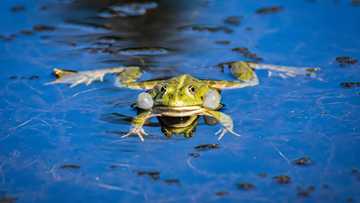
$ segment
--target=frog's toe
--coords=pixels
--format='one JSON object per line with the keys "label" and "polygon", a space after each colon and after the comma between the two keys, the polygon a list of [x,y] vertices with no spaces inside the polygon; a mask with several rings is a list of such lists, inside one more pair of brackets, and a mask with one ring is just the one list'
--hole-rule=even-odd
{"label": "frog's toe", "polygon": [[137,135],[143,143],[144,141],[144,136],[149,134],[145,132],[143,128],[132,128],[129,132],[122,136],[121,137],[121,138],[125,138],[130,136],[133,135]]}
{"label": "frog's toe", "polygon": [[218,140],[221,140],[227,132],[228,132],[236,136],[240,137],[241,135],[235,132],[231,129],[229,129],[222,127],[224,128],[221,128],[214,134],[218,136]]}

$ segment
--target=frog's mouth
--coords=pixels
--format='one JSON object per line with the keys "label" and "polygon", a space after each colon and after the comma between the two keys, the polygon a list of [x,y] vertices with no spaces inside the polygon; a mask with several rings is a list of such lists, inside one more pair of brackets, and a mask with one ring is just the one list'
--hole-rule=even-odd
{"label": "frog's mouth", "polygon": [[157,106],[153,108],[153,111],[158,114],[161,114],[161,116],[174,117],[187,117],[191,116],[198,115],[203,111],[203,107],[199,106],[183,106],[179,107],[165,106]]}
{"label": "frog's mouth", "polygon": [[158,118],[161,123],[162,124],[169,127],[176,128],[182,128],[187,127],[194,123],[197,120],[198,116],[196,115],[194,116],[176,117],[170,117],[166,116],[162,117],[158,117]]}

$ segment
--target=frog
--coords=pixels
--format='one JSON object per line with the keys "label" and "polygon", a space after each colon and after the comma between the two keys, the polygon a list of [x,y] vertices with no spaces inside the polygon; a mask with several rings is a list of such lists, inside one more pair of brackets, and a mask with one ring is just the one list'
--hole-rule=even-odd
{"label": "frog", "polygon": [[142,91],[138,96],[135,105],[140,111],[137,116],[132,119],[130,130],[120,137],[125,138],[134,135],[139,137],[142,142],[148,134],[144,129],[144,125],[150,118],[154,117],[158,118],[159,122],[163,126],[162,131],[168,138],[173,134],[184,134],[186,138],[191,136],[194,130],[194,127],[198,120],[199,116],[213,119],[221,125],[220,129],[215,133],[220,141],[227,133],[240,137],[241,135],[234,130],[234,122],[230,115],[225,114],[220,110],[223,106],[221,102],[221,92],[230,89],[236,89],[255,86],[259,85],[259,78],[256,73],[256,70],[267,70],[271,76],[274,71],[281,77],[285,78],[300,75],[305,75],[312,76],[320,69],[312,67],[296,67],[257,63],[246,61],[234,61],[221,64],[222,67],[228,67],[234,80],[218,80],[200,79],[188,74],[182,74],[166,79],[160,79],[141,81],[139,79],[143,73],[141,68],[137,66],[124,66],[92,70],[78,71],[60,68],[54,68],[53,72],[56,77],[54,81],[47,83],[52,85],[57,84],[67,84],[73,87],[82,84],[89,85],[96,81],[103,82],[106,74],[114,74],[116,77],[115,82],[115,86],[123,88],[137,89]]}

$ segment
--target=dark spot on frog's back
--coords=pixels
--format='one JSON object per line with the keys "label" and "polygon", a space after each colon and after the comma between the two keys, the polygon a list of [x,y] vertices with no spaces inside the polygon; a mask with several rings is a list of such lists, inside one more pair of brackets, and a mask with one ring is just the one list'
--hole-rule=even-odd
{"label": "dark spot on frog's back", "polygon": [[283,11],[283,7],[281,6],[268,6],[270,7],[265,7],[257,9],[256,12],[258,14],[270,14],[277,13]]}
{"label": "dark spot on frog's back", "polygon": [[281,175],[277,176],[273,177],[273,178],[277,183],[282,184],[287,184],[291,183],[291,177],[290,177],[286,175]]}
{"label": "dark spot on frog's back", "polygon": [[353,65],[357,63],[358,61],[358,60],[352,57],[348,56],[338,56],[337,58],[336,56],[336,61],[340,66],[344,67],[348,65]]}
{"label": "dark spot on frog's back", "polygon": [[308,166],[312,164],[313,163],[311,159],[309,157],[305,156],[294,160],[293,163],[294,164],[300,166]]}
{"label": "dark spot on frog's back", "polygon": [[60,169],[67,169],[74,170],[82,168],[79,166],[81,165],[76,164],[64,164],[60,166]]}
{"label": "dark spot on frog's back", "polygon": [[204,151],[216,149],[220,148],[219,144],[202,144],[195,147],[195,149],[199,151]]}

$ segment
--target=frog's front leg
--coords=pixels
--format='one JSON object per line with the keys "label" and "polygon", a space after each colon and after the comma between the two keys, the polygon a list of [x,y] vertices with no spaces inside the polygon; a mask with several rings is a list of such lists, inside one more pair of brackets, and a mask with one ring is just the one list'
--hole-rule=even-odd
{"label": "frog's front leg", "polygon": [[145,123],[149,118],[153,117],[158,116],[157,114],[153,114],[152,111],[145,111],[136,116],[132,121],[132,126],[129,132],[122,136],[122,138],[128,137],[131,135],[137,135],[143,143],[144,139],[144,135],[149,135],[144,131],[143,127]]}
{"label": "frog's front leg", "polygon": [[54,69],[53,72],[57,79],[51,82],[47,83],[48,84],[70,84],[70,88],[76,86],[80,84],[84,84],[88,85],[95,81],[102,81],[106,74],[117,74],[122,73],[122,72],[131,70],[132,71],[141,69],[138,67],[113,67],[115,68],[110,68],[94,70],[84,71],[78,71],[68,70],[57,68]]}
{"label": "frog's front leg", "polygon": [[242,136],[233,131],[233,121],[231,117],[221,112],[208,109],[205,109],[203,113],[204,113],[204,115],[212,117],[216,119],[223,127],[216,132],[215,134],[218,135],[218,140],[221,140],[226,133],[228,132],[236,136]]}

